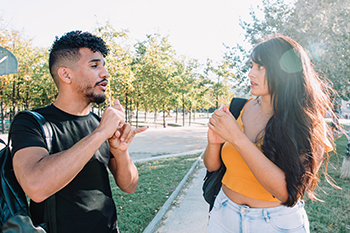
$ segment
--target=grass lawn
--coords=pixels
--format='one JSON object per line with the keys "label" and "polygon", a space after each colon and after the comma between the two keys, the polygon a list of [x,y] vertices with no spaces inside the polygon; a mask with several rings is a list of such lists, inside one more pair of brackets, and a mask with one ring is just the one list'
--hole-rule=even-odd
{"label": "grass lawn", "polygon": [[192,155],[182,156],[146,162],[136,163],[139,174],[139,184],[134,194],[128,194],[121,191],[115,184],[112,175],[110,175],[113,198],[116,204],[118,216],[118,222],[119,230],[123,233],[130,232],[128,233],[142,232],[147,226],[172,193],[191,167],[200,154],[194,154]]}
{"label": "grass lawn", "polygon": [[306,205],[305,208],[308,214],[310,223],[310,231],[313,233],[326,233],[330,232],[335,233],[350,233],[350,180],[339,179],[344,154],[347,141],[346,137],[342,135],[336,142],[337,147],[336,150],[338,154],[334,153],[331,153],[332,156],[329,163],[328,169],[328,173],[338,186],[342,188],[341,190],[332,187],[325,179],[323,174],[319,175],[321,180],[317,189],[316,190],[319,199],[323,200],[325,202],[312,201],[306,197],[305,200]]}

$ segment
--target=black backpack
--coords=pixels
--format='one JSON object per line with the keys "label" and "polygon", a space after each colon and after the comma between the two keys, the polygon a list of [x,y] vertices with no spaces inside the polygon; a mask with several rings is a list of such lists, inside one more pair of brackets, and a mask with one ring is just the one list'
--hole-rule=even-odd
{"label": "black backpack", "polygon": [[[34,226],[29,213],[28,202],[25,194],[18,182],[13,171],[12,160],[12,155],[10,145],[10,134],[7,146],[4,141],[0,139],[0,142],[6,146],[0,151],[0,165],[1,169],[0,178],[1,183],[0,190],[0,233],[43,233],[48,232],[48,227],[47,223],[40,224],[40,226]],[[53,132],[50,123],[45,120],[46,119],[37,112],[27,111],[23,111],[17,114],[30,114],[35,118],[41,127],[43,135],[46,141],[47,147],[50,154],[52,153],[52,140]],[[55,232],[55,226],[56,228],[55,213],[55,201],[54,195],[47,199],[45,207],[45,222],[50,222],[50,232]]]}
{"label": "black backpack", "polygon": [[[226,171],[226,166],[222,163],[221,162],[221,166],[217,171],[209,172],[207,169],[206,175],[204,178],[204,182],[202,187],[203,195],[203,196],[205,200],[209,205],[209,210],[210,212],[213,207],[215,199],[221,188],[222,184],[221,180]],[[247,101],[247,99],[239,98],[233,98],[231,101],[230,107],[229,109],[233,116],[237,119],[242,109]]]}

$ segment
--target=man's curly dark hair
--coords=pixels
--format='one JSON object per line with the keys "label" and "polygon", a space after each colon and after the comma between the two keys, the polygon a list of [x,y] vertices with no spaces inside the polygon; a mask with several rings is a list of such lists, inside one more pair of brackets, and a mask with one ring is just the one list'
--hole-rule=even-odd
{"label": "man's curly dark hair", "polygon": [[83,32],[78,30],[76,31],[72,31],[67,33],[59,38],[57,36],[50,50],[49,61],[49,66],[50,72],[57,85],[56,78],[58,69],[66,62],[75,62],[79,60],[81,55],[80,56],[79,49],[82,48],[88,48],[95,52],[100,52],[104,58],[108,54],[109,50],[105,42],[101,38],[94,35],[88,32]]}

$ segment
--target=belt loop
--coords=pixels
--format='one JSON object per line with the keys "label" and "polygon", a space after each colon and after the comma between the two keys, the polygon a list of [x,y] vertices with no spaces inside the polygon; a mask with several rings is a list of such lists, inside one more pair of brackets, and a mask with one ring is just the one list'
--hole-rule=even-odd
{"label": "belt loop", "polygon": [[263,209],[263,214],[266,222],[269,223],[270,221],[270,220],[267,214],[267,210],[265,209]]}

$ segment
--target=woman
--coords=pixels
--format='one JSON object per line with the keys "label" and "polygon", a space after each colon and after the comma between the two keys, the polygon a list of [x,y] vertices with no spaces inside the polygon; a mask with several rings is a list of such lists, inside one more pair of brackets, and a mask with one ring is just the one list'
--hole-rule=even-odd
{"label": "woman", "polygon": [[208,232],[309,232],[309,224],[302,200],[305,190],[309,197],[315,199],[314,190],[317,184],[316,176],[323,159],[324,152],[332,149],[326,137],[326,125],[324,119],[325,113],[330,108],[330,103],[325,86],[317,76],[305,51],[299,44],[290,38],[280,35],[276,35],[255,47],[251,55],[251,69],[248,75],[250,79],[251,93],[257,98],[248,100],[237,120],[232,116],[226,106],[214,112],[208,123],[208,144],[203,156],[205,165],[209,171],[218,170],[221,164],[221,158],[227,169],[222,181],[223,185],[215,201],[213,209],[210,213]]}

